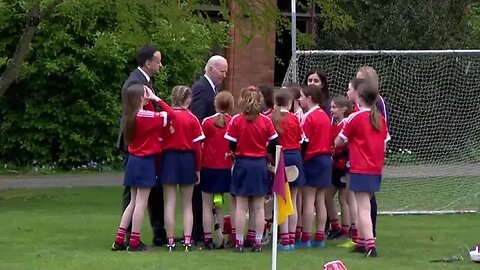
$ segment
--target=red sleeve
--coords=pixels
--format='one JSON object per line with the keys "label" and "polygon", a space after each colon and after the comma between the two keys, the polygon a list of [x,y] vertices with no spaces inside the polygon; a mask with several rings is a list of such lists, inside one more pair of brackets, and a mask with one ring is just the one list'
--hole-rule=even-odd
{"label": "red sleeve", "polygon": [[236,123],[238,118],[237,117],[233,117],[230,122],[227,129],[226,133],[224,137],[228,140],[233,142],[237,142],[238,138],[238,131],[237,133],[238,126]]}
{"label": "red sleeve", "polygon": [[[349,117],[345,122],[341,131],[340,132],[338,136],[340,136],[346,143],[351,138],[354,133],[354,124],[351,123],[355,121],[355,118],[353,117]],[[353,114],[352,116],[354,116]]]}
{"label": "red sleeve", "polygon": [[163,111],[164,110],[167,114],[167,118],[171,120],[171,119],[175,118],[175,114],[173,109],[166,103],[162,100],[161,99],[157,102]]}
{"label": "red sleeve", "polygon": [[274,127],[273,122],[269,119],[271,118],[267,118],[266,122],[267,128],[267,135],[268,141],[272,140],[278,137],[278,135]]}
{"label": "red sleeve", "polygon": [[192,126],[192,131],[193,137],[192,139],[194,143],[201,141],[205,139],[205,136],[202,130],[200,123],[196,117],[192,115],[195,119],[194,119],[195,124],[193,125]]}
{"label": "red sleeve", "polygon": [[148,103],[144,106],[144,110],[151,111],[155,111],[155,109],[154,105],[150,102]]}
{"label": "red sleeve", "polygon": [[303,127],[303,129],[305,136],[305,141],[308,142],[310,138],[313,134],[313,125],[311,123],[311,118],[309,114],[305,120]]}
{"label": "red sleeve", "polygon": [[200,172],[201,166],[202,155],[201,142],[196,142],[195,144],[194,142],[194,147],[195,165],[195,170]]}

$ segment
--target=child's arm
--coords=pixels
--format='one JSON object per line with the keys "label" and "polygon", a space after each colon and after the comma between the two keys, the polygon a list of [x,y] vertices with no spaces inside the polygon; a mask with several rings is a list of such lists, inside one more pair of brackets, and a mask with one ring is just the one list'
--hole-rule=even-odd
{"label": "child's arm", "polygon": [[339,134],[335,140],[335,147],[343,147],[345,144],[344,138],[342,138]]}

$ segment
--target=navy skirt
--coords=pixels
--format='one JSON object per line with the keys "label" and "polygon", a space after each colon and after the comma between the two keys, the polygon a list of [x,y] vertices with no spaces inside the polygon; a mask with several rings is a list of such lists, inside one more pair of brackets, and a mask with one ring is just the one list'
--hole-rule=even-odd
{"label": "navy skirt", "polygon": [[125,168],[124,181],[124,185],[128,187],[145,188],[149,188],[153,187],[157,184],[156,175],[156,167],[155,169],[156,161],[156,156],[150,156],[138,157],[133,155],[129,155]]}
{"label": "navy skirt", "polygon": [[167,151],[162,155],[159,177],[160,183],[165,184],[191,185],[195,184],[196,180],[195,169],[195,162],[194,153],[190,151]]}
{"label": "navy skirt", "polygon": [[372,175],[364,174],[350,173],[350,177],[349,190],[353,191],[354,192],[367,192],[369,193],[376,192],[380,191],[380,188],[382,177],[381,175]]}
{"label": "navy skirt", "polygon": [[304,163],[304,171],[306,182],[306,186],[318,188],[326,188],[332,186],[332,171],[333,161],[331,155],[318,155]]}
{"label": "navy skirt", "polygon": [[246,197],[251,196],[264,196],[271,192],[271,182],[268,178],[267,166],[267,162],[266,158],[241,157],[237,157],[235,161],[232,173],[231,193],[236,196]]}
{"label": "navy skirt", "polygon": [[292,182],[289,182],[290,187],[301,187],[305,185],[305,178],[303,168],[303,163],[302,159],[301,152],[300,150],[286,150],[288,151],[284,151],[285,165],[286,167],[291,166],[293,165],[297,167],[299,172],[298,176],[296,180]]}
{"label": "navy skirt", "polygon": [[201,191],[211,194],[218,193],[226,193],[230,192],[232,173],[231,169],[222,169],[202,168],[200,173],[201,177],[200,186]]}

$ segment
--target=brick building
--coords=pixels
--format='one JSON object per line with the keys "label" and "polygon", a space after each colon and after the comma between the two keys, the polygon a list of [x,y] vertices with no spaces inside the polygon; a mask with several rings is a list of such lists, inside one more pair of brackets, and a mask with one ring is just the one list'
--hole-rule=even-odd
{"label": "brick building", "polygon": [[[225,56],[229,63],[229,70],[227,78],[224,84],[224,88],[232,91],[235,97],[238,97],[240,89],[248,85],[264,83],[276,86],[280,86],[285,75],[291,55],[291,40],[290,31],[284,31],[279,34],[273,26],[268,36],[264,36],[259,33],[254,33],[248,44],[245,44],[239,30],[241,28],[243,32],[247,31],[248,23],[246,17],[241,17],[236,21],[232,21],[233,26],[232,30],[230,43],[227,47],[215,52]],[[314,9],[308,11],[301,8],[302,4],[297,4],[297,29],[302,32],[314,33],[314,21],[316,10]],[[203,6],[202,8],[212,19],[219,19],[220,4],[220,0],[212,0],[210,5]],[[291,18],[291,10],[290,1],[286,0],[263,0],[276,4],[282,15]],[[230,11],[232,15],[236,12],[235,0],[230,0]],[[304,6],[307,0],[297,2],[303,2]]]}

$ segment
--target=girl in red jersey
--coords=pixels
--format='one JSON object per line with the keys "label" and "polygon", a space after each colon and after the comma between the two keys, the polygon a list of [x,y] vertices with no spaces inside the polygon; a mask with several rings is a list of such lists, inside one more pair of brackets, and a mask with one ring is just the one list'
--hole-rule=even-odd
{"label": "girl in red jersey", "polygon": [[[333,152],[333,162],[332,181],[333,187],[327,190],[326,197],[326,206],[332,229],[328,237],[330,239],[335,239],[342,236],[344,237],[348,237],[351,221],[350,215],[354,217],[354,224],[356,221],[356,202],[350,211],[349,204],[356,201],[353,193],[346,190],[346,171],[347,173],[346,163],[348,159],[348,152],[345,145],[344,147],[334,147]],[[332,124],[332,139],[333,139],[338,135],[343,127],[347,117],[352,113],[352,104],[349,99],[343,96],[338,96],[333,99],[331,104]],[[342,224],[341,229],[338,223],[338,217],[334,202],[334,198],[337,191],[341,208],[341,214]],[[332,141],[332,146],[335,143]]]}
{"label": "girl in red jersey", "polygon": [[185,251],[191,251],[191,235],[193,222],[192,205],[192,196],[194,184],[200,182],[201,150],[201,142],[205,137],[198,119],[187,109],[191,102],[192,98],[192,92],[190,88],[186,86],[175,86],[172,92],[172,103],[175,115],[175,119],[169,122],[163,133],[163,147],[164,153],[161,161],[160,182],[163,184],[165,193],[165,221],[168,240],[167,248],[170,252],[175,249],[174,235],[175,219],[176,190],[178,184],[182,198],[184,243]]}
{"label": "girl in red jersey", "polygon": [[[299,188],[306,184],[303,172],[303,166],[301,152],[301,145],[304,141],[304,135],[298,119],[295,115],[289,112],[289,110],[292,106],[292,97],[287,89],[281,89],[275,97],[275,106],[272,115],[272,120],[276,130],[279,135],[278,142],[282,146],[285,162],[285,166],[295,166],[298,168],[299,172],[297,179],[289,183],[292,201],[295,202]],[[297,209],[295,204],[294,206],[294,214],[288,217],[286,221],[280,225],[280,232],[281,242],[278,246],[278,250],[286,251],[293,250],[295,241],[295,232],[297,221]]]}
{"label": "girl in red jersey", "polygon": [[[140,233],[151,187],[156,186],[156,172],[155,165],[156,155],[160,153],[161,147],[158,137],[161,133],[162,128],[166,125],[168,117],[174,117],[173,112],[171,108],[159,98],[148,88],[141,85],[133,85],[125,90],[123,98],[124,140],[128,146],[129,158],[125,167],[124,185],[131,187],[131,199],[122,216],[115,240],[111,248],[114,251],[122,250],[135,251],[145,251],[149,248],[140,241]],[[151,102],[149,100],[156,101],[165,112],[159,112],[145,111],[142,107]],[[132,228],[128,248],[125,243],[126,228],[132,223]]]}
{"label": "girl in red jersey", "polygon": [[[204,239],[205,248],[211,250],[215,248],[212,239],[212,222],[213,194],[221,194],[230,192],[232,160],[229,156],[230,151],[228,141],[224,139],[227,127],[232,117],[227,113],[233,110],[234,99],[230,92],[223,91],[216,95],[214,104],[217,112],[215,115],[205,118],[202,123],[202,128],[205,135],[205,139],[203,144],[201,178],[200,186],[202,193]],[[220,216],[218,220],[224,220]]]}
{"label": "girl in red jersey", "polygon": [[[327,215],[325,205],[325,195],[326,191],[331,185],[332,164],[331,149],[331,123],[329,118],[325,112],[320,108],[318,104],[323,104],[324,100],[324,96],[318,86],[314,85],[308,85],[302,89],[301,93],[300,102],[303,108],[308,111],[304,115],[303,123],[303,128],[308,145],[304,151],[304,171],[306,184],[302,192],[303,200],[303,228],[301,241],[297,243],[299,247],[324,247],[325,226]],[[310,241],[314,211],[316,207],[317,227],[317,231],[313,242]]]}
{"label": "girl in red jersey", "polygon": [[[304,113],[299,101],[300,97],[300,93],[302,88],[300,84],[294,83],[285,83],[282,87],[282,89],[287,89],[293,97],[292,108],[291,106],[290,112],[293,113],[301,122],[303,117]],[[295,240],[300,241],[302,229],[302,189],[298,189],[295,205],[296,203],[296,209],[298,210],[297,219],[297,226],[295,232]]]}
{"label": "girl in red jersey", "polygon": [[385,149],[386,143],[390,138],[385,121],[375,104],[378,96],[378,89],[368,81],[363,81],[357,88],[360,111],[350,115],[338,137],[335,140],[335,147],[343,146],[347,141],[349,148],[350,170],[350,178],[349,189],[354,192],[358,207],[360,232],[360,236],[366,240],[364,246],[358,245],[355,248],[356,251],[366,251],[366,257],[376,257],[377,255],[372,227],[372,222],[370,214],[371,208],[370,199],[373,193],[379,191],[380,187],[385,156]]}
{"label": "girl in red jersey", "polygon": [[255,226],[255,243],[252,251],[257,252],[261,251],[264,226],[264,196],[271,192],[271,183],[268,178],[267,167],[267,143],[269,152],[274,152],[278,135],[275,130],[272,121],[261,113],[261,95],[258,88],[252,86],[241,90],[241,113],[233,117],[225,134],[225,138],[230,141],[230,147],[235,156],[235,161],[232,174],[232,179],[231,192],[236,198],[236,209],[235,213],[236,233],[236,240],[235,251],[239,252],[243,252],[245,217],[247,210],[254,214]]}

